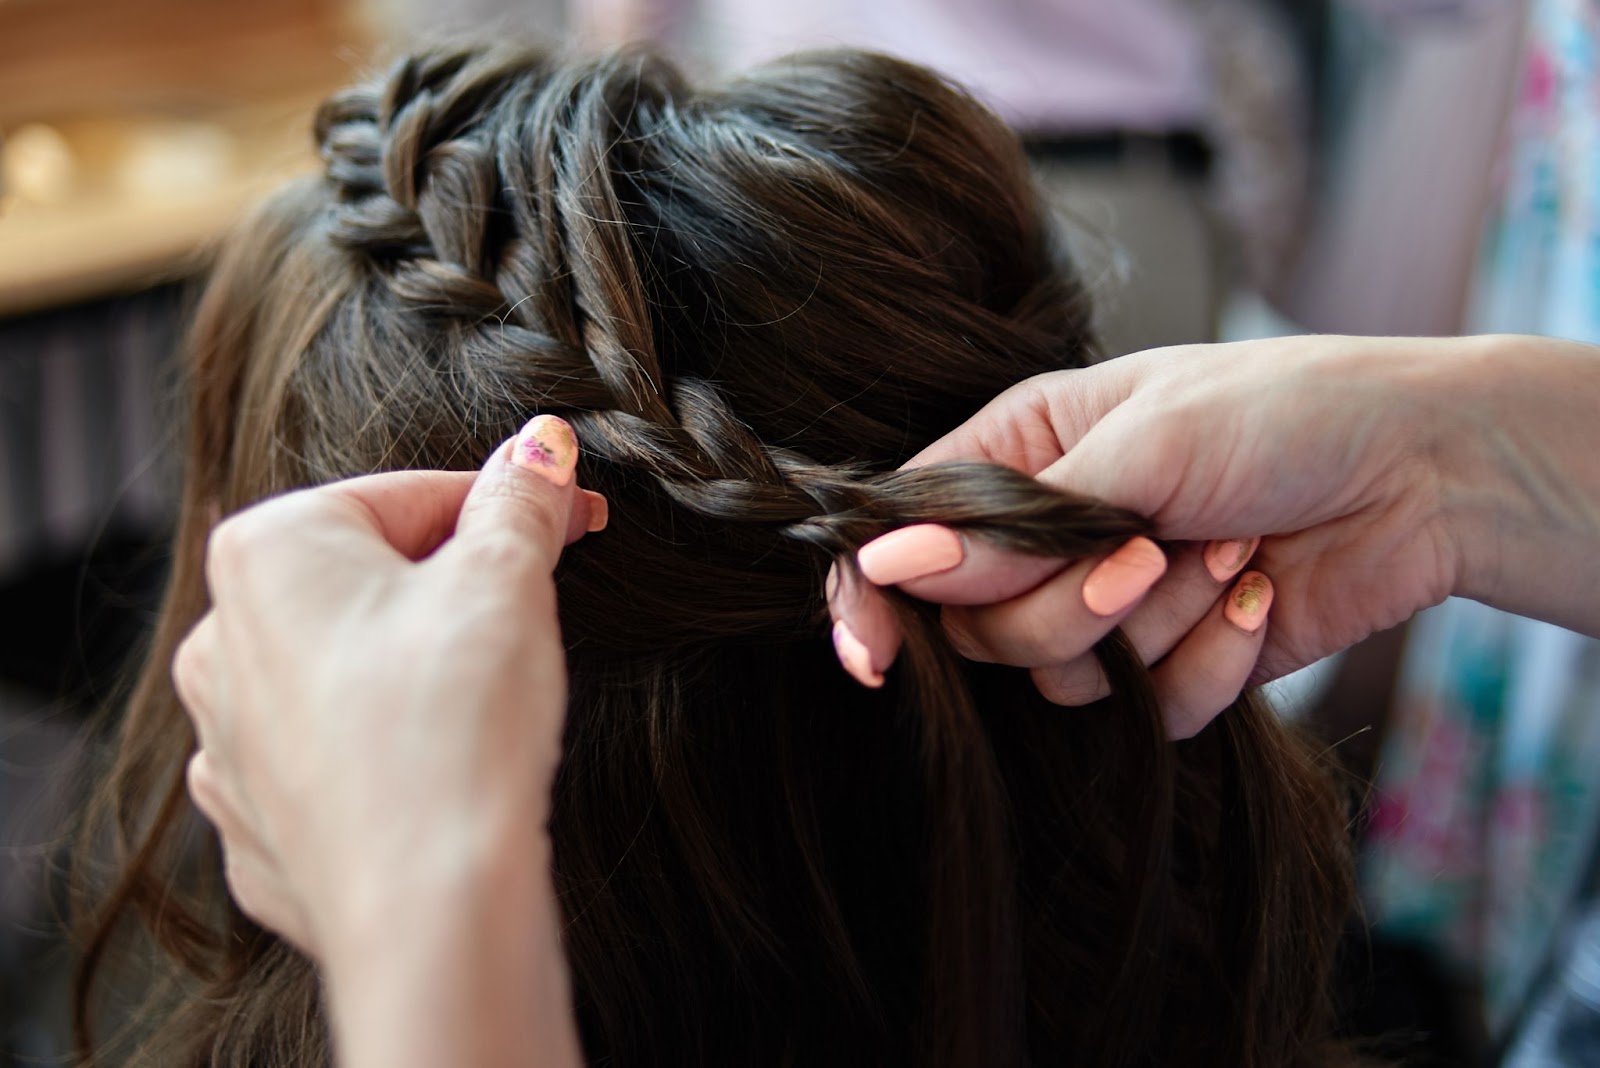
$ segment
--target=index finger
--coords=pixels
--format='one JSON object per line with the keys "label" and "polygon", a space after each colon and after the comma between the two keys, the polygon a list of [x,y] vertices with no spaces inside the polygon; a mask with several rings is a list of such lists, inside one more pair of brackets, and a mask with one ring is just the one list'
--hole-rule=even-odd
{"label": "index finger", "polygon": [[379,473],[327,485],[306,492],[328,494],[329,500],[352,509],[351,514],[399,554],[414,561],[428,555],[453,534],[459,514],[477,478],[478,471],[417,471]]}
{"label": "index finger", "polygon": [[1069,565],[1067,559],[1026,554],[1007,550],[984,539],[937,524],[919,524],[896,529],[871,541],[858,550],[857,561],[863,575],[876,586],[896,585],[913,596],[938,603],[973,605],[998,603],[1033,589]]}
{"label": "index finger", "polygon": [[963,424],[921,451],[903,466],[912,467],[959,460],[991,462],[1034,476],[1062,457],[1103,417],[1129,396],[1136,382],[1140,360],[1132,356],[1089,367],[1048,373],[1025,380],[1002,393]]}
{"label": "index finger", "polygon": [[363,567],[397,565],[426,556],[453,533],[457,514],[475,479],[475,473],[409,471],[377,474],[297,491],[262,501],[226,518],[212,531],[206,545],[205,576],[212,597],[235,580],[252,575],[267,576],[272,584],[292,583],[292,577],[307,571],[326,576],[329,558],[359,561]]}

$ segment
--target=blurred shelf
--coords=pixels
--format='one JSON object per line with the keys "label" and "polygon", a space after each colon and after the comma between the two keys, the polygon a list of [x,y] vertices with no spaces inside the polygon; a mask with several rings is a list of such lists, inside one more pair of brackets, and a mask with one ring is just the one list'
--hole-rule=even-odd
{"label": "blurred shelf", "polygon": [[0,0],[0,176],[0,315],[12,315],[137,287],[199,269],[207,250],[258,198],[288,175],[315,166],[310,129],[314,106],[327,92],[351,80],[375,37],[356,0],[55,0]]}
{"label": "blurred shelf", "polygon": [[242,105],[309,88],[326,88],[344,81],[368,37],[366,13],[348,0],[0,0],[0,130],[26,122],[111,113],[168,113]]}
{"label": "blurred shelf", "polygon": [[163,119],[63,125],[63,141],[71,150],[70,190],[46,203],[15,193],[0,199],[0,315],[14,315],[140,287],[199,270],[211,245],[242,217],[249,207],[288,176],[315,168],[310,129],[315,96],[268,108],[179,123]]}

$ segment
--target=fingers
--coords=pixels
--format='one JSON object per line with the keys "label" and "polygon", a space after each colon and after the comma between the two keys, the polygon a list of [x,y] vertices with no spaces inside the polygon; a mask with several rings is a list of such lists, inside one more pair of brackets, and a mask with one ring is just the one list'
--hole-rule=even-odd
{"label": "fingers", "polygon": [[[1030,667],[1069,660],[1085,652],[1121,619],[1165,572],[1167,565],[1162,549],[1149,539],[1137,537],[1106,557],[1071,564],[1003,551],[978,539],[963,540],[947,527],[924,525],[899,529],[865,546],[858,555],[861,572],[872,584],[837,581],[838,571],[830,573],[829,610],[845,626],[834,630],[845,668],[859,679],[875,679],[891,662],[901,640],[891,610],[874,586],[899,582],[903,590],[921,598],[955,605],[945,611],[946,624],[956,648],[973,659]],[[961,605],[981,604],[983,609],[964,610]],[[871,671],[857,670],[861,663],[869,663]]]}
{"label": "fingers", "polygon": [[1071,449],[1101,418],[1125,400],[1138,383],[1145,363],[1137,357],[1126,357],[1085,368],[1055,372],[1026,380],[1001,394],[960,427],[927,447],[904,466],[911,467],[956,460],[982,460],[1013,468],[1034,475]]}
{"label": "fingers", "polygon": [[309,499],[323,494],[329,503],[354,505],[353,515],[366,522],[379,538],[407,559],[417,560],[428,555],[453,534],[460,511],[477,477],[474,472],[400,471],[360,477],[305,491]]}
{"label": "fingers", "polygon": [[[1168,572],[1120,622],[1121,629],[1144,664],[1153,664],[1167,656],[1218,602],[1228,582],[1247,564],[1259,539],[1244,542],[1212,543],[1205,546],[1189,545],[1174,555]],[[1107,696],[1111,691],[1097,659],[1084,648],[1084,655],[1062,656],[1054,660],[1024,666],[1035,667],[1034,679],[1042,693],[1054,703],[1070,706],[1087,704]]]}
{"label": "fingers", "polygon": [[[1267,616],[1274,592],[1269,579],[1261,572],[1250,572],[1241,577],[1225,598],[1218,598],[1201,619],[1191,625],[1151,671],[1151,680],[1170,739],[1192,738],[1246,689],[1265,640]],[[1082,705],[1110,694],[1098,669],[1086,669],[1087,656],[1067,666],[1034,670],[1033,677],[1043,695],[1057,704]]]}
{"label": "fingers", "polygon": [[198,810],[217,831],[223,851],[225,880],[237,907],[259,925],[273,931],[308,952],[312,950],[309,926],[282,876],[281,870],[243,815],[240,803],[229,795],[224,786],[225,776],[219,774],[204,748],[191,757],[185,772],[188,791]]}
{"label": "fingers", "polygon": [[944,617],[956,647],[972,659],[1030,668],[1062,663],[1086,652],[1139,603],[1167,570],[1167,560],[1159,545],[1147,538],[1135,538],[1107,557],[1076,562],[1035,590],[996,605],[978,609],[948,609]]}
{"label": "fingers", "polygon": [[865,687],[876,688],[883,686],[885,671],[897,655],[902,638],[893,610],[880,589],[836,565],[829,572],[826,588],[830,613],[833,619],[832,638],[836,654],[845,670]]}
{"label": "fingers", "polygon": [[407,471],[367,475],[266,500],[220,522],[208,541],[206,568],[208,586],[214,593],[222,582],[255,569],[293,575],[295,559],[305,559],[308,539],[316,538],[322,554],[334,543],[361,556],[365,566],[425,558],[460,530],[464,521],[474,534],[507,533],[506,542],[527,538],[542,560],[553,561],[561,546],[606,525],[609,511],[604,496],[571,486],[577,452],[570,426],[554,416],[533,419],[514,440],[496,451],[480,472]]}
{"label": "fingers", "polygon": [[214,731],[218,681],[215,675],[215,659],[217,636],[215,613],[208,612],[177,647],[171,667],[171,674],[175,692],[193,724],[199,744],[203,746]]}
{"label": "fingers", "polygon": [[1035,588],[1068,565],[1066,560],[1026,555],[1005,550],[981,538],[967,538],[951,528],[933,524],[920,524],[894,530],[863,546],[857,555],[862,574],[876,586],[896,585],[912,596],[942,604],[992,604],[1010,599]]}
{"label": "fingers", "polygon": [[1170,738],[1191,738],[1237,698],[1248,683],[1265,641],[1268,615],[1273,597],[1272,583],[1262,572],[1251,571],[1242,576],[1225,598],[1156,667],[1151,675]]}
{"label": "fingers", "polygon": [[186,767],[186,786],[191,799],[201,814],[220,831],[230,833],[240,838],[254,838],[245,831],[239,815],[240,805],[224,788],[222,777],[218,775],[210,753],[202,747],[190,758]]}
{"label": "fingers", "polygon": [[293,584],[292,576],[316,567],[335,547],[345,555],[358,554],[368,567],[420,559],[433,551],[454,532],[458,514],[477,477],[473,472],[404,471],[370,475],[270,498],[220,521],[208,537],[205,567],[208,587],[214,595],[231,580],[254,573],[271,573],[278,584]]}
{"label": "fingers", "polygon": [[[1261,654],[1273,592],[1267,576],[1252,571],[1233,581],[1260,545],[1256,538],[1186,546],[1169,562],[1157,544],[1137,537],[1104,558],[1074,562],[1028,561],[942,527],[925,525],[892,532],[863,548],[858,558],[866,581],[840,580],[838,570],[829,573],[829,605],[836,621],[835,644],[846,670],[866,685],[878,686],[901,640],[894,617],[874,582],[898,580],[902,590],[945,604],[944,621],[953,646],[971,659],[1027,667],[1045,698],[1062,705],[1085,705],[1110,693],[1105,678],[1091,652],[1094,645],[1119,624],[1152,674],[1172,738],[1194,735],[1243,691]],[[992,604],[1005,592],[1032,584],[1023,592]]]}
{"label": "fingers", "polygon": [[570,425],[558,417],[540,414],[528,422],[516,437],[491,455],[462,504],[455,528],[454,549],[477,557],[490,552],[496,557],[496,572],[519,566],[546,571],[553,570],[563,546],[586,532],[602,528],[608,518],[604,497],[578,489],[575,483],[579,444]]}

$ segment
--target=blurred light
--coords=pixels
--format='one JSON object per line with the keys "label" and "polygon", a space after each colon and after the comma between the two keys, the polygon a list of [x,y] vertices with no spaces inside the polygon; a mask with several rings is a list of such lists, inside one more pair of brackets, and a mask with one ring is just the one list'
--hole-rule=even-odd
{"label": "blurred light", "polygon": [[60,204],[71,196],[78,174],[77,164],[67,140],[54,128],[41,124],[26,124],[9,133],[0,146],[0,190],[23,201],[45,204]]}
{"label": "blurred light", "polygon": [[182,198],[211,193],[235,171],[236,144],[233,135],[220,124],[204,122],[165,122],[135,127],[112,175],[117,190],[125,196],[146,200]]}

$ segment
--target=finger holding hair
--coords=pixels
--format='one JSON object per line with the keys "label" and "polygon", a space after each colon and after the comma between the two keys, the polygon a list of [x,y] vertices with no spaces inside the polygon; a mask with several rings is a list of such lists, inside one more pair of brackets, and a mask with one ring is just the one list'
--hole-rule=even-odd
{"label": "finger holding hair", "polygon": [[842,567],[836,563],[830,568],[825,587],[830,616],[833,621],[830,635],[836,655],[846,672],[865,687],[877,689],[885,683],[884,674],[897,656],[903,637],[893,609],[883,591],[865,579],[854,568]]}
{"label": "finger holding hair", "polygon": [[1254,570],[1244,573],[1215,607],[1152,671],[1152,681],[1165,718],[1169,738],[1180,739],[1194,736],[1233,702],[1249,683],[1268,633],[1268,615],[1274,599],[1274,585],[1264,573]]}
{"label": "finger holding hair", "polygon": [[492,453],[463,502],[447,551],[464,560],[492,561],[492,570],[503,577],[507,571],[552,572],[563,547],[588,533],[602,530],[608,521],[608,504],[602,495],[579,489],[575,480],[580,447],[571,425],[556,415],[541,414],[528,421],[517,435]]}
{"label": "finger holding hair", "polygon": [[875,673],[887,669],[899,644],[892,614],[871,610],[878,599],[871,587],[894,585],[913,596],[945,605],[945,626],[957,650],[975,660],[1032,668],[1061,663],[1083,655],[1135,607],[1167,569],[1163,550],[1149,538],[1137,537],[1107,555],[1075,561],[1016,553],[941,525],[921,524],[895,530],[865,545],[857,554],[865,589],[844,589],[830,593],[830,608],[869,653]]}
{"label": "finger holding hair", "polygon": [[[1150,667],[1166,657],[1210,614],[1232,580],[1246,566],[1260,539],[1248,539],[1235,542],[1185,545],[1171,556],[1169,570],[1118,624],[1142,663]],[[1034,678],[1045,696],[1055,703],[1068,706],[1082,706],[1110,695],[1110,688],[1097,658],[1088,653],[1037,666]]]}
{"label": "finger holding hair", "polygon": [[1135,537],[1107,555],[1074,562],[1044,584],[1020,596],[996,604],[946,609],[946,623],[959,650],[974,659],[1032,669],[1062,663],[1085,654],[1138,605],[1167,570],[1168,562],[1162,548],[1148,538]]}

